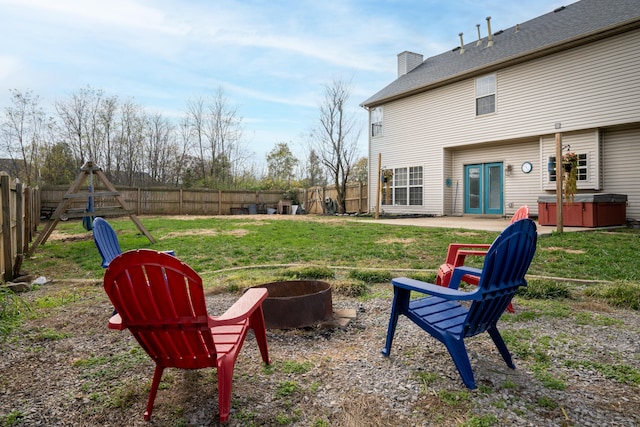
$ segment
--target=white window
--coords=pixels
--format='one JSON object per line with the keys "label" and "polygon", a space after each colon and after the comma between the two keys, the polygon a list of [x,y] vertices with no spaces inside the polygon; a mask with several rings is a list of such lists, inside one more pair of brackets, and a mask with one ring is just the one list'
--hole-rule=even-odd
{"label": "white window", "polygon": [[371,126],[371,136],[374,137],[378,136],[382,136],[383,124],[383,107],[376,107],[371,110],[370,114]]}
{"label": "white window", "polygon": [[[414,166],[406,168],[395,168],[389,190],[391,198],[390,204],[398,206],[423,206],[423,166]],[[385,204],[387,199],[386,194],[387,189],[383,186],[383,204]]]}
{"label": "white window", "polygon": [[[577,154],[578,158],[577,181],[588,181],[588,167],[587,154]],[[556,182],[556,156],[550,156],[548,160],[548,170],[549,182]]]}
{"label": "white window", "polygon": [[495,73],[490,75],[484,76],[476,79],[476,116],[493,113],[496,111],[496,77]]}

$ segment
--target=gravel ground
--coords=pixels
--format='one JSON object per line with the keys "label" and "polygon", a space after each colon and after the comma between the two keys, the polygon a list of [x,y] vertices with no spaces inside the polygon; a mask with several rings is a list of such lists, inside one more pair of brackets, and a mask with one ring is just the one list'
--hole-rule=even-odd
{"label": "gravel ground", "polygon": [[[567,317],[540,317],[530,320],[503,319],[499,326],[504,335],[517,337],[510,345],[517,370],[507,368],[487,334],[466,340],[479,389],[470,392],[464,387],[444,346],[411,324],[405,317],[400,319],[390,358],[380,355],[385,337],[390,305],[388,297],[364,301],[334,294],[334,308],[356,309],[357,317],[344,328],[267,331],[273,367],[264,369],[253,336],[249,335],[236,365],[230,426],[419,426],[442,425],[585,426],[640,426],[640,386],[610,379],[594,362],[609,366],[625,366],[640,371],[640,313],[590,302],[573,301]],[[89,290],[77,294],[72,303],[48,310],[46,315],[27,321],[26,326],[3,343],[0,355],[0,425],[45,426],[218,426],[216,379],[214,371],[166,371],[150,424],[142,420],[153,366],[128,333],[106,330],[111,305],[92,283]],[[219,314],[236,299],[235,295],[208,295],[208,304],[213,314]],[[29,300],[54,291],[56,282],[28,294]],[[566,388],[550,386],[540,378],[555,379]],[[535,310],[516,303],[517,314]],[[548,361],[547,371],[540,373],[540,359]]]}

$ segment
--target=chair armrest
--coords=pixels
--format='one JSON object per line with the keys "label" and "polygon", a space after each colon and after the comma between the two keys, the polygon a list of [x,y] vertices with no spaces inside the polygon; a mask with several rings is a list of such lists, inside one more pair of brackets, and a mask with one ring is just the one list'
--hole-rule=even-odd
{"label": "chair armrest", "polygon": [[256,309],[260,307],[262,303],[268,296],[268,290],[265,288],[250,288],[230,307],[221,316],[215,317],[210,317],[209,322],[210,327],[236,323],[240,320],[248,318]]}
{"label": "chair armrest", "polygon": [[481,297],[478,288],[476,288],[468,292],[441,286],[404,277],[392,279],[393,286],[408,290],[422,293],[443,298],[449,300],[479,300]]}
{"label": "chair armrest", "polygon": [[487,250],[476,250],[462,249],[456,252],[458,256],[462,255],[467,256],[473,255],[474,256],[485,256],[487,252]]}
{"label": "chair armrest", "polygon": [[126,327],[123,323],[120,314],[115,314],[109,319],[108,328],[111,329],[118,330],[122,330],[126,329]]}
{"label": "chair armrest", "polygon": [[[488,250],[491,244],[472,244],[452,243],[449,244],[446,258],[446,263],[454,266],[459,265],[463,265],[465,255],[482,255],[482,252]],[[475,253],[463,253],[464,250],[475,250]]]}
{"label": "chair armrest", "polygon": [[449,283],[449,287],[453,289],[458,289],[459,286],[462,280],[463,276],[470,275],[480,277],[482,273],[482,269],[466,266],[459,266],[455,267],[453,272]]}

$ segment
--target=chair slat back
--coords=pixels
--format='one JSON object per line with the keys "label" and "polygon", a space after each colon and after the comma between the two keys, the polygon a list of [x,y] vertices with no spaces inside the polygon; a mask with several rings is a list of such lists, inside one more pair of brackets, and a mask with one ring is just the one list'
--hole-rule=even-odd
{"label": "chair slat back", "polygon": [[182,367],[211,366],[211,359],[216,357],[215,346],[208,324],[208,316],[201,279],[195,271],[174,257],[165,253],[148,250],[137,250],[123,253],[112,260],[105,274],[104,287],[115,308],[122,318],[124,324],[131,332],[148,354],[158,363],[164,366]]}
{"label": "chair slat back", "polygon": [[122,251],[116,234],[114,230],[108,222],[102,218],[96,217],[93,222],[92,229],[95,243],[102,258],[102,267],[105,268],[108,266],[112,259],[119,255]]}
{"label": "chair slat back", "polygon": [[465,327],[465,336],[473,336],[485,331],[492,325],[496,323],[510,302],[519,287],[528,285],[525,277],[536,250],[537,236],[535,223],[529,219],[521,219],[511,224],[498,236],[489,249],[485,258],[477,291],[482,294],[481,300],[472,302]]}
{"label": "chair slat back", "polygon": [[513,223],[521,219],[528,218],[529,216],[529,210],[528,205],[524,205],[517,209],[516,211],[512,217],[510,223]]}

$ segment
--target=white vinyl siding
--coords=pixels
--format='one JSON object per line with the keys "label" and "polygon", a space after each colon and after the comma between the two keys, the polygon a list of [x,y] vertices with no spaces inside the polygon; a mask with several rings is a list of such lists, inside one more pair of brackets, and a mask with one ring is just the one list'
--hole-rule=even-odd
{"label": "white vinyl siding", "polygon": [[616,130],[606,130],[602,132],[604,167],[603,174],[603,193],[624,194],[628,196],[627,211],[627,217],[640,220],[640,125],[631,128]]}
{"label": "white vinyl siding", "polygon": [[[577,185],[578,190],[600,190],[600,181],[599,176],[601,175],[600,162],[600,132],[596,129],[592,129],[585,132],[562,133],[562,144],[565,148],[562,152],[563,156],[566,152],[570,151],[583,156],[586,163],[586,179],[582,179],[578,180]],[[553,174],[549,172],[549,167],[548,163],[551,159],[555,160],[556,151],[555,135],[548,135],[542,138],[541,160],[544,166],[542,185],[543,189],[553,191],[556,189],[556,184]]]}
{"label": "white vinyl siding", "polygon": [[[437,215],[445,213],[453,203],[453,196],[446,196],[451,205],[444,207],[445,195],[454,190],[456,182],[452,178],[461,172],[456,163],[446,164],[449,171],[445,176],[444,151],[473,146],[480,154],[485,149],[496,154],[488,161],[499,161],[502,156],[500,147],[504,142],[533,138],[539,140],[533,177],[546,169],[546,157],[556,154],[542,153],[540,140],[542,136],[552,139],[558,122],[563,134],[638,122],[640,107],[640,75],[636,66],[640,61],[640,31],[636,30],[618,36],[500,70],[495,73],[498,95],[495,113],[477,119],[474,102],[470,102],[470,94],[475,94],[475,77],[402,99],[384,104],[384,136],[370,139],[369,150],[370,170],[376,170],[378,155],[382,156],[383,164],[416,164],[417,160],[424,164],[424,206],[418,212]],[[530,188],[519,188],[526,193],[545,194],[541,185],[549,180],[539,175],[538,181],[526,180]],[[589,162],[592,166],[600,167],[596,141],[592,141]],[[601,189],[600,174],[590,174],[588,187],[593,190]],[[379,185],[371,177],[370,198],[375,201]],[[520,163],[513,162],[517,177]],[[416,212],[416,209],[404,209],[397,212]],[[449,177],[450,187],[445,186]]]}

